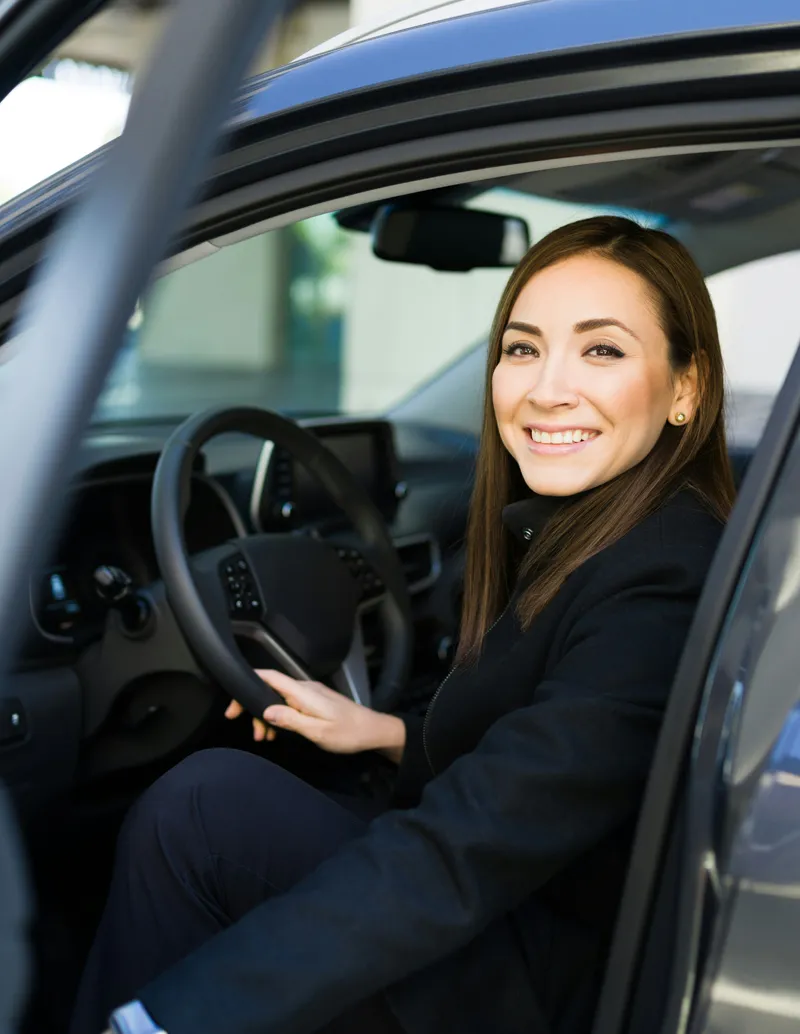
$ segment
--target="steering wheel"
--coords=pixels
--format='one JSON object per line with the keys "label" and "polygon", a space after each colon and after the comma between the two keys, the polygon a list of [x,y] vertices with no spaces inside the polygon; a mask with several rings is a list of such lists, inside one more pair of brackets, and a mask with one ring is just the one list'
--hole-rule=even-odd
{"label": "steering wheel", "polygon": [[[382,515],[340,460],[312,434],[279,414],[253,407],[214,409],[188,418],[165,443],[155,473],[152,498],[152,526],[156,555],[169,603],[187,643],[209,675],[255,716],[282,699],[254,673],[237,646],[236,636],[250,638],[264,646],[284,671],[296,678],[323,680],[358,702],[385,711],[395,705],[409,674],[413,645],[410,600],[402,566]],[[301,463],[318,481],[353,524],[360,544],[358,549],[337,547],[312,536],[294,533],[254,534],[189,557],[182,527],[189,502],[191,477],[199,452],[210,439],[225,432],[239,432],[266,439]],[[376,686],[370,687],[360,623],[360,611],[365,595],[381,593],[376,604],[384,635],[384,655]]]}

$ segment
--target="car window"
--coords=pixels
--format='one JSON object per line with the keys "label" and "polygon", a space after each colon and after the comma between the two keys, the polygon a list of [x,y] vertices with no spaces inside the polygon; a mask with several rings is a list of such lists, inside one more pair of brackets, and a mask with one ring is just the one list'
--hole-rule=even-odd
{"label": "car window", "polygon": [[130,98],[130,75],[117,69],[68,60],[54,60],[37,75],[29,77],[17,86],[0,104],[0,204],[7,202],[118,136],[123,128]]}
{"label": "car window", "polygon": [[800,306],[797,301],[796,285],[800,280],[800,251],[757,260],[710,276],[707,281],[717,315],[729,393],[729,421],[732,439],[744,445],[754,445],[760,436],[775,397],[785,377],[800,340]]}
{"label": "car window", "polygon": [[[254,403],[296,414],[382,412],[486,338],[509,269],[480,269],[461,274],[379,260],[372,252],[369,234],[340,228],[333,215],[322,215],[233,244],[159,279],[130,326],[126,345],[101,397],[94,417],[98,422],[157,416],[180,416],[210,404]],[[495,187],[470,202],[473,207],[526,217],[537,237],[556,226],[605,209],[548,200]]]}
{"label": "car window", "polygon": [[[136,75],[147,62],[169,16],[172,4],[140,1],[109,4],[67,38],[37,70],[0,101],[0,206],[118,137],[124,127]],[[348,24],[348,7],[344,0],[319,5],[310,0],[295,3],[256,55],[249,74],[258,74],[294,58],[301,52],[339,32]]]}
{"label": "car window", "polygon": [[0,204],[5,203],[116,138],[122,131],[127,115],[135,74],[147,57],[164,24],[164,12],[135,5],[113,5],[87,21],[57,47],[47,60],[0,102]]}

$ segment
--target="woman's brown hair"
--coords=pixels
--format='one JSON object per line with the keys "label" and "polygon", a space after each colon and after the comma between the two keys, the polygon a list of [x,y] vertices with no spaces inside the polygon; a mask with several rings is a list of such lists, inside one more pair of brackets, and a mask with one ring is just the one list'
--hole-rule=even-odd
{"label": "woman's brown hair", "polygon": [[488,628],[508,603],[517,573],[515,544],[502,522],[503,507],[530,494],[516,463],[504,447],[498,431],[492,401],[492,375],[500,358],[502,337],[518,294],[535,273],[573,256],[590,253],[619,263],[644,278],[654,297],[670,351],[672,370],[685,370],[694,358],[697,370],[697,399],[692,419],[680,428],[667,423],[656,445],[646,458],[629,470],[577,499],[569,508],[570,520],[552,519],[523,562],[523,572],[533,576],[518,602],[518,617],[525,628],[550,601],[568,576],[594,554],[617,541],[682,487],[691,489],[712,514],[725,521],[736,493],[727,449],[724,419],[724,372],[714,309],[702,274],[685,247],[671,236],[620,217],[600,215],[557,228],[532,247],[513,272],[502,295],[491,330],[487,362],[483,424],[468,525],[464,599],[457,662],[475,661]]}

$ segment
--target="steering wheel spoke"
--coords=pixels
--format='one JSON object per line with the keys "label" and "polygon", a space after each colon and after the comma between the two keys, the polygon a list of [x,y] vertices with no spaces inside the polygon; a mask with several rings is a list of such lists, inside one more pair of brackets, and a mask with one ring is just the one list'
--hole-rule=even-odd
{"label": "steering wheel spoke", "polygon": [[250,620],[232,620],[231,629],[234,636],[245,639],[249,639],[258,644],[270,654],[280,669],[292,677],[304,681],[312,681],[312,676],[298,659],[274,636],[260,623]]}
{"label": "steering wheel spoke", "polygon": [[366,706],[372,706],[372,693],[368,669],[364,639],[360,618],[356,618],[353,637],[349,651],[341,666],[332,678],[333,687],[356,702]]}

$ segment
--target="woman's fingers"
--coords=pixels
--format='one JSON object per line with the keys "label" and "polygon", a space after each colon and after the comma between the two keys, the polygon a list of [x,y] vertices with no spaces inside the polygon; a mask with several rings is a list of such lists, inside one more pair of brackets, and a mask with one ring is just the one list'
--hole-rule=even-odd
{"label": "woman's fingers", "polygon": [[[253,739],[258,742],[273,742],[276,736],[276,730],[268,725],[260,718],[252,718],[253,735]],[[225,716],[228,719],[235,719],[241,716],[244,712],[244,708],[237,701],[232,700],[226,709]]]}
{"label": "woman's fingers", "polygon": [[301,712],[292,707],[283,705],[272,705],[264,711],[265,722],[279,728],[298,733],[313,742],[317,741],[324,723],[321,719]]}
{"label": "woman's fingers", "polygon": [[297,700],[302,693],[302,687],[307,684],[273,669],[256,669],[256,674],[268,685],[287,700]]}
{"label": "woman's fingers", "polygon": [[324,717],[320,710],[320,706],[324,701],[323,687],[317,683],[300,681],[275,670],[267,669],[255,671],[261,678],[285,699],[292,708],[319,717]]}
{"label": "woman's fingers", "polygon": [[254,718],[252,722],[253,728],[253,739],[257,742],[273,742],[276,736],[276,730],[260,719]]}
{"label": "woman's fingers", "polygon": [[[272,669],[257,669],[256,674],[286,701],[286,705],[272,705],[266,709],[262,718],[252,718],[253,737],[256,742],[272,742],[276,736],[276,730],[273,726],[298,733],[313,742],[320,743],[326,735],[326,728],[336,716],[331,711],[330,697],[341,703],[339,695],[318,683],[301,681]],[[237,701],[231,701],[225,713],[227,718],[234,719],[242,715],[244,709]]]}

